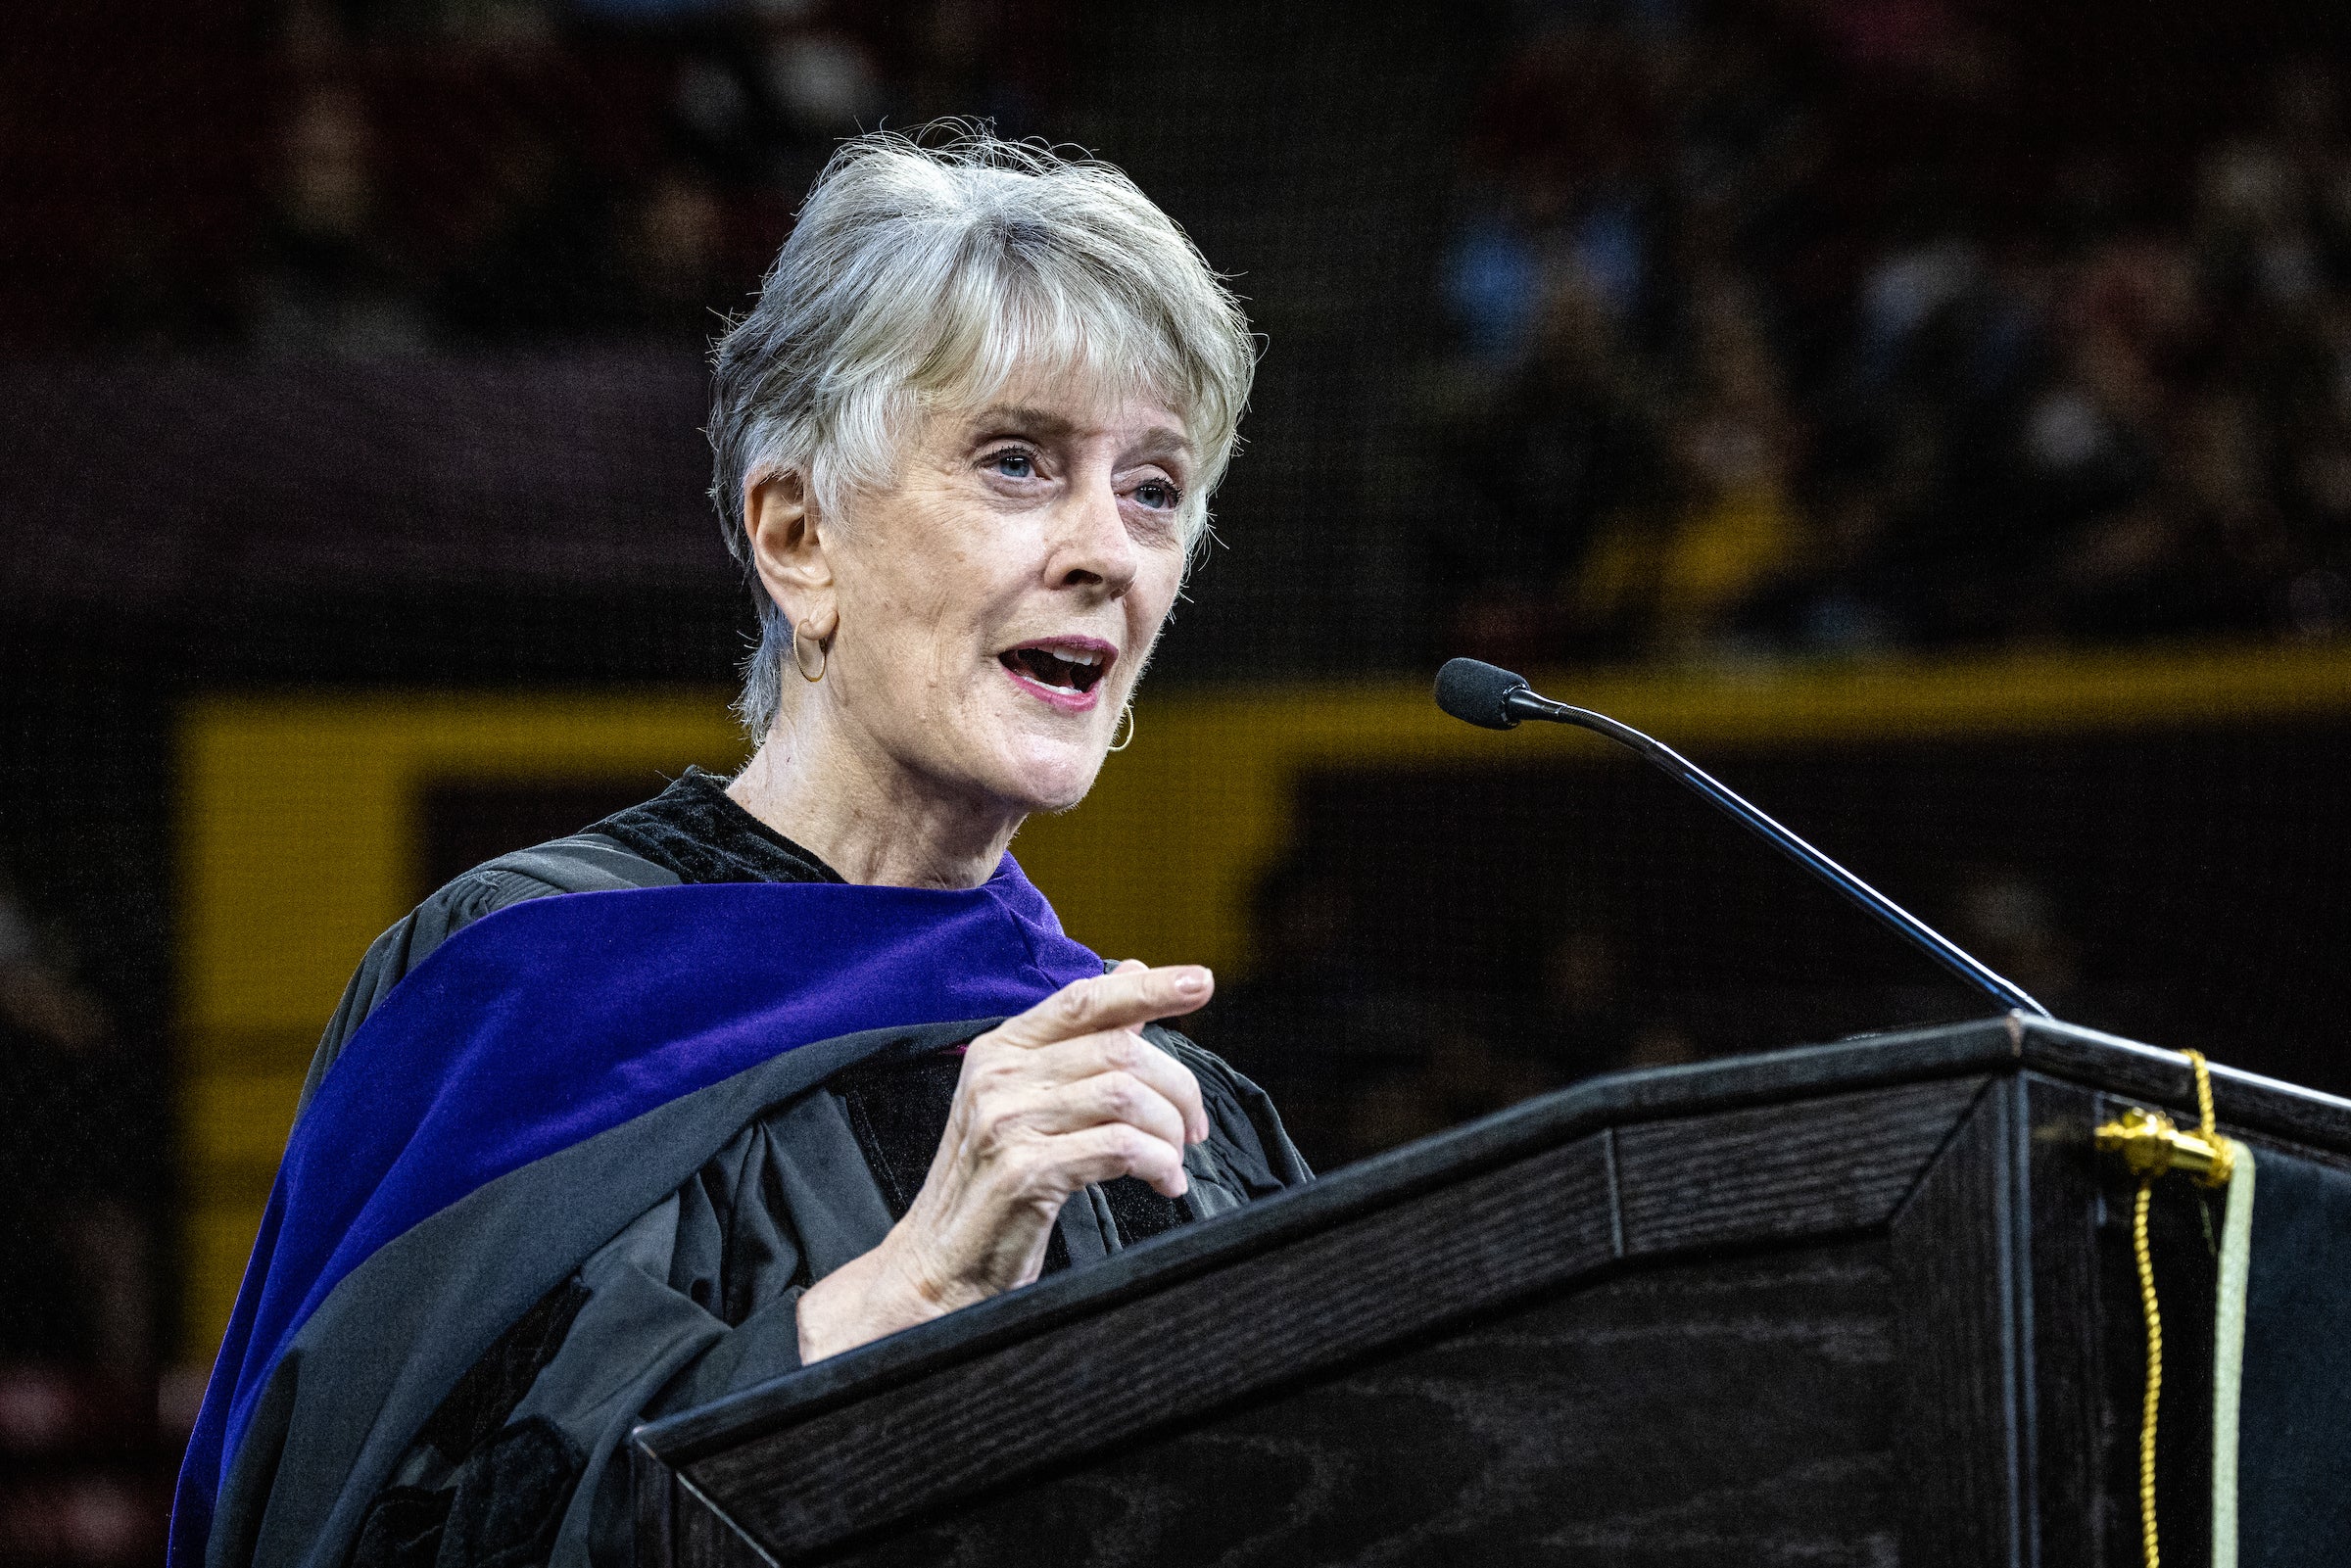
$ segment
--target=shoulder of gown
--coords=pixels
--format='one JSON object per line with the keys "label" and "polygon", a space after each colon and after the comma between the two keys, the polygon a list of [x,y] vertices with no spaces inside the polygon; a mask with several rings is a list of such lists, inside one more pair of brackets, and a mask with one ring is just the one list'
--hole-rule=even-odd
{"label": "shoulder of gown", "polygon": [[673,873],[599,834],[581,833],[496,858],[450,880],[373,941],[354,973],[314,1053],[298,1102],[297,1117],[306,1109],[349,1038],[391,989],[454,933],[497,910],[536,898],[573,892],[670,885],[680,880]]}

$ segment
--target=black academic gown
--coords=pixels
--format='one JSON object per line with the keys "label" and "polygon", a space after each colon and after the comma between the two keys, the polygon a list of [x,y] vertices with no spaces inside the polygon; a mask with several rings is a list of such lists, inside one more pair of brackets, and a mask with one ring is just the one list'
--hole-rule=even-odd
{"label": "black academic gown", "polygon": [[[913,1198],[943,1127],[959,1063],[954,1029],[892,1031],[829,1052],[821,1080],[798,1085],[785,1057],[776,1082],[792,1092],[744,1116],[744,1087],[720,1086],[602,1139],[573,1180],[676,1159],[678,1148],[718,1145],[687,1179],[623,1224],[565,1280],[525,1311],[455,1380],[410,1377],[393,1390],[375,1429],[413,1432],[383,1484],[302,1498],[216,1532],[214,1560],[267,1562],[349,1561],[354,1567],[624,1563],[633,1557],[625,1442],[631,1427],[797,1368],[796,1300],[811,1283],[877,1245]],[[488,863],[443,888],[371,946],[320,1046],[305,1101],[353,1031],[395,983],[457,928],[512,902],[569,892],[719,880],[839,880],[822,863],[727,801],[719,781],[692,772],[659,797],[573,836]],[[1132,1178],[1085,1189],[1066,1204],[1049,1248],[1047,1270],[1085,1263],[1158,1233],[1312,1179],[1265,1094],[1213,1055],[1156,1025],[1146,1033],[1197,1074],[1213,1130],[1186,1154],[1188,1193],[1171,1202]],[[485,1199],[514,1206],[565,1202],[560,1165],[518,1185]],[[293,1485],[323,1495],[333,1478],[295,1475]],[[437,1264],[424,1245],[417,1267]]]}

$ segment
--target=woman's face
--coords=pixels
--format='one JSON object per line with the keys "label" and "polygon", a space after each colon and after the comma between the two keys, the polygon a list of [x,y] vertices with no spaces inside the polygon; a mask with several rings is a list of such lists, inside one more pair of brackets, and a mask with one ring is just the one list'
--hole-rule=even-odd
{"label": "woman's face", "polygon": [[1067,809],[1086,794],[1182,579],[1185,553],[1177,518],[1195,460],[1176,414],[1144,398],[1104,404],[1065,378],[1017,378],[984,406],[934,408],[914,429],[890,490],[855,496],[840,523],[816,522],[836,618],[824,679],[846,738],[934,785],[1008,815]]}

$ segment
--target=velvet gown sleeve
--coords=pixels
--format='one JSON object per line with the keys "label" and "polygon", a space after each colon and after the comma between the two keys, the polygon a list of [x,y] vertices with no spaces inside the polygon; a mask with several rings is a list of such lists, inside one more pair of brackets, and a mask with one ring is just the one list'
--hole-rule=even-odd
{"label": "velvet gown sleeve", "polygon": [[396,984],[458,929],[498,910],[531,899],[564,893],[675,884],[677,876],[594,834],[579,834],[501,857],[474,869],[440,888],[373,941],[356,970],[324,1032],[305,1079],[298,1108],[306,1108],[351,1035]]}

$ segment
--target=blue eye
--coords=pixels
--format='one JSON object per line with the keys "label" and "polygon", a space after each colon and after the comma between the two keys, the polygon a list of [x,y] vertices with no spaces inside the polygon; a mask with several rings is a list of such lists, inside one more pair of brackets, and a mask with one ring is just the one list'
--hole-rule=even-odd
{"label": "blue eye", "polygon": [[1164,480],[1148,480],[1137,486],[1135,496],[1140,503],[1152,509],[1173,509],[1180,501],[1180,494],[1172,483]]}
{"label": "blue eye", "polygon": [[1016,479],[1025,479],[1034,477],[1034,463],[1031,454],[1017,451],[1008,451],[997,453],[989,459],[992,466],[1005,477]]}

